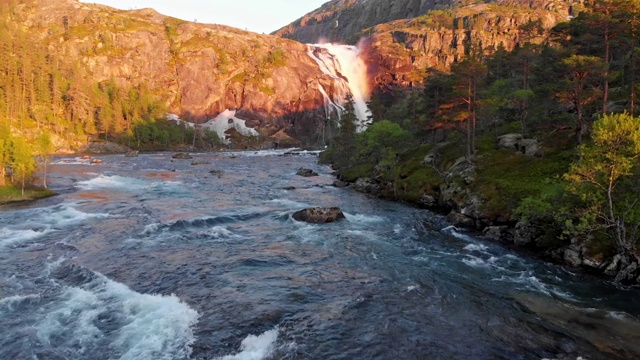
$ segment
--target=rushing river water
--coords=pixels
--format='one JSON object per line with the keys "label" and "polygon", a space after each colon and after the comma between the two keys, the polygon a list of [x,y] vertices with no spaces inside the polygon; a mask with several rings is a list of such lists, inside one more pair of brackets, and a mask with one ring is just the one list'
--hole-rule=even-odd
{"label": "rushing river water", "polygon": [[[331,187],[330,169],[317,165],[314,153],[283,157],[281,152],[197,154],[193,160],[172,160],[169,154],[148,154],[135,158],[108,155],[100,165],[72,158],[57,158],[51,170],[51,187],[61,195],[30,204],[0,208],[0,359],[507,359],[607,359],[640,357],[639,291],[624,289],[515,254],[492,242],[464,234],[429,212],[368,197],[350,190]],[[314,225],[293,221],[292,212],[310,206],[340,206],[346,214],[346,220],[333,224]],[[307,179],[294,175],[298,167],[310,167],[321,175]]]}

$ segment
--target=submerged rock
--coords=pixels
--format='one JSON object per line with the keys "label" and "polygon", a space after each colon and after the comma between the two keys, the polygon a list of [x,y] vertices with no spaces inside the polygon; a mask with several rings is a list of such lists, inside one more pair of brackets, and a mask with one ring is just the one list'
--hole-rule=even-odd
{"label": "submerged rock", "polygon": [[318,176],[318,173],[317,173],[310,169],[306,168],[299,168],[296,174],[300,176],[307,177],[311,177]]}
{"label": "submerged rock", "polygon": [[204,160],[193,160],[191,164],[191,165],[195,166],[198,165],[210,165],[211,163],[211,162]]}
{"label": "submerged rock", "polygon": [[317,208],[309,208],[294,212],[292,216],[296,221],[301,221],[311,223],[328,223],[337,221],[345,218],[344,213],[337,207],[321,208],[315,207]]}
{"label": "submerged rock", "polygon": [[349,184],[350,183],[338,180],[337,180],[335,181],[334,181],[332,185],[335,187],[340,188],[344,188],[349,186]]}
{"label": "submerged rock", "polygon": [[224,171],[222,170],[214,170],[216,169],[209,171],[209,173],[213,175],[218,176],[218,178],[222,177],[224,173]]}
{"label": "submerged rock", "polygon": [[178,153],[174,155],[173,154],[172,158],[177,159],[192,159],[192,156],[187,153]]}

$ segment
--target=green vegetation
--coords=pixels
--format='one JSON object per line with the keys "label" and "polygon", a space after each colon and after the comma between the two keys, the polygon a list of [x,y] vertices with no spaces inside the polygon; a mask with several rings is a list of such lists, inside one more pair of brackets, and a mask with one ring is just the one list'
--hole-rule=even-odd
{"label": "green vegetation", "polygon": [[[364,177],[372,178],[381,186],[380,196],[423,205],[428,194],[440,207],[459,210],[473,199],[484,223],[510,224],[525,221],[545,229],[546,233],[536,246],[557,247],[571,243],[584,244],[591,254],[636,253],[640,227],[640,203],[637,198],[640,187],[640,110],[637,100],[639,85],[638,58],[640,54],[640,6],[634,1],[596,0],[588,3],[585,10],[569,22],[558,25],[544,42],[539,41],[544,34],[539,20],[519,26],[520,43],[514,50],[484,49],[480,43],[468,42],[466,59],[454,64],[448,73],[428,68],[422,89],[397,88],[373,94],[370,105],[376,122],[365,132],[347,136],[342,128],[320,160],[334,164],[343,179],[351,181]],[[406,24],[412,26],[474,28],[484,21],[479,17],[466,19],[446,10],[433,12]],[[506,135],[524,141],[535,150],[519,143],[499,146],[500,136]]]}
{"label": "green vegetation", "polygon": [[23,190],[21,188],[11,185],[9,186],[4,186],[0,187],[0,204],[4,204],[18,202],[35,200],[52,196],[57,194],[50,190],[42,188],[32,187],[28,187]]}
{"label": "green vegetation", "polygon": [[[32,185],[32,180],[36,170],[37,164],[33,155],[33,150],[30,144],[22,137],[15,137],[11,135],[7,126],[0,123],[0,203],[5,203],[18,201],[31,200],[54,195],[55,193],[46,189],[46,171],[45,169],[44,182],[45,187],[41,188]],[[46,150],[52,144],[47,140],[47,135],[45,132],[37,141],[38,151]],[[46,169],[47,159],[45,154],[43,161]]]}
{"label": "green vegetation", "polygon": [[[145,150],[192,144],[193,129],[165,120],[167,111],[163,99],[145,85],[127,86],[112,80],[99,83],[92,81],[88,69],[57,52],[55,47],[26,32],[19,24],[14,10],[19,2],[4,2],[0,8],[0,96],[0,187],[4,191],[0,201],[31,199],[51,195],[46,189],[49,155],[61,148],[76,150],[88,140],[110,141]],[[130,17],[121,12],[111,12],[101,20],[88,17],[84,23],[72,25],[66,16],[61,19],[60,26],[50,28],[47,35],[63,37],[56,40],[67,41],[89,37],[100,43],[82,42],[79,52],[102,52],[113,55],[112,37],[113,31],[131,31],[150,30],[150,23]],[[205,134],[197,145],[209,148],[218,142],[211,134]],[[167,20],[166,33],[174,32],[181,21]],[[44,189],[39,189],[33,186],[37,173]]]}
{"label": "green vegetation", "polygon": [[570,191],[579,197],[583,205],[580,209],[579,230],[589,233],[595,230],[608,230],[619,251],[624,252],[632,252],[640,234],[640,206],[637,195],[640,190],[640,163],[640,117],[634,118],[627,113],[602,116],[594,125],[592,133],[592,143],[579,146],[579,158],[565,175],[565,179],[570,182]]}

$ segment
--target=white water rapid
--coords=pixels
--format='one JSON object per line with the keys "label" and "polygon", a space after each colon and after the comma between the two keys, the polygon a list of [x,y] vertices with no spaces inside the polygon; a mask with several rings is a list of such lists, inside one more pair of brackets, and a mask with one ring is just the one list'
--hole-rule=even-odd
{"label": "white water rapid", "polygon": [[[640,289],[618,287],[585,274],[527,258],[499,244],[450,226],[445,217],[424,210],[365,196],[351,190],[333,187],[332,168],[317,163],[317,153],[279,149],[266,151],[193,153],[194,159],[203,165],[173,159],[171,153],[144,153],[135,158],[104,154],[99,165],[74,157],[57,157],[51,162],[49,187],[59,195],[31,203],[0,205],[0,359],[147,360],[398,359],[562,359],[617,360],[640,359]],[[322,225],[296,221],[292,214],[305,208],[339,206],[346,216],[342,221]],[[301,166],[320,174],[309,178],[294,175]],[[212,176],[212,167],[222,176]]]}
{"label": "white water rapid", "polygon": [[337,113],[339,120],[344,110],[347,96],[350,92],[353,99],[356,116],[358,120],[356,125],[358,132],[364,131],[371,123],[370,112],[366,103],[369,99],[370,92],[367,80],[367,67],[360,55],[358,47],[345,45],[331,44],[308,44],[308,55],[314,59],[323,73],[332,77],[335,81],[336,86],[333,93],[333,100],[320,83],[318,88],[325,98],[325,111],[328,119],[333,111]]}

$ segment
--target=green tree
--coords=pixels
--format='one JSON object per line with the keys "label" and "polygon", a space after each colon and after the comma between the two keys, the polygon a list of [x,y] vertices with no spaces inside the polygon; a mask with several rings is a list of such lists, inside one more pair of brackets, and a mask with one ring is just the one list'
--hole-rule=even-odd
{"label": "green tree", "polygon": [[625,33],[629,23],[625,22],[623,15],[631,12],[634,4],[632,0],[588,0],[586,4],[589,11],[582,12],[569,25],[572,45],[579,47],[581,54],[601,57],[604,64],[604,74],[602,84],[602,112],[606,113],[608,109],[610,80],[614,59],[623,58],[623,54],[615,52],[622,50],[620,43],[620,36]]}
{"label": "green tree", "polygon": [[466,134],[467,138],[466,145],[466,156],[468,160],[472,159],[476,150],[475,144],[479,105],[479,97],[480,87],[487,71],[486,67],[479,58],[469,57],[460,62],[453,65],[452,70],[454,77],[454,89],[461,106],[456,112],[454,119],[458,121],[464,121],[466,124]]}
{"label": "green tree", "polygon": [[1,137],[0,140],[0,186],[7,186],[7,178],[6,180],[7,175],[6,171],[9,158],[9,140],[5,137]]}
{"label": "green tree", "polygon": [[601,91],[598,86],[605,71],[605,65],[600,58],[592,56],[573,55],[561,61],[564,69],[564,78],[561,84],[561,89],[556,95],[561,99],[570,103],[574,108],[576,112],[576,121],[575,134],[577,143],[581,145],[584,128],[585,114],[585,109],[587,105],[592,103],[601,95]]}
{"label": "green tree", "polygon": [[392,154],[394,159],[396,154],[411,145],[411,134],[396,123],[386,120],[373,123],[365,132],[358,135],[362,147],[360,151],[368,155],[369,159],[378,162],[382,161],[386,153]]}
{"label": "green tree", "polygon": [[22,137],[15,137],[12,142],[11,157],[10,165],[13,177],[18,179],[21,184],[22,195],[24,195],[24,191],[27,180],[33,173],[35,171],[36,165],[31,147]]}
{"label": "green tree", "polygon": [[[626,113],[602,116],[594,125],[592,134],[593,144],[584,144],[579,147],[580,159],[572,165],[565,177],[572,185],[571,190],[580,196],[587,206],[585,210],[586,219],[596,221],[606,230],[613,232],[612,236],[619,251],[626,252],[634,251],[640,219],[640,210],[637,203],[637,194],[639,190],[637,167],[640,156],[640,118],[635,118]],[[635,176],[635,181],[624,181]]]}
{"label": "green tree", "polygon": [[36,139],[36,152],[41,159],[43,166],[43,187],[47,189],[48,164],[50,160],[50,155],[54,150],[52,141],[50,135],[48,131],[43,131]]}

